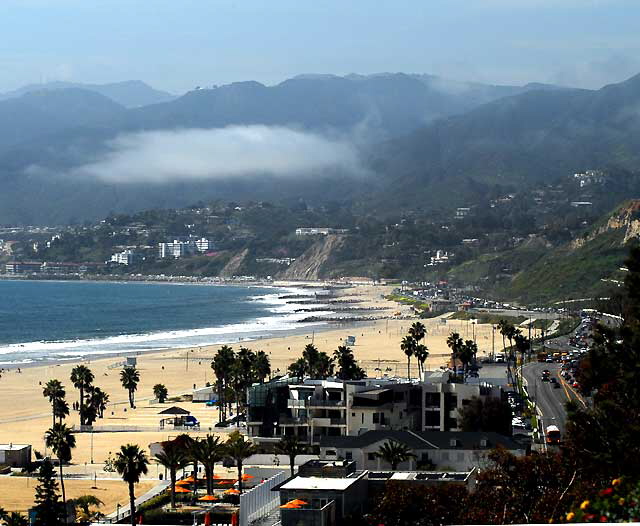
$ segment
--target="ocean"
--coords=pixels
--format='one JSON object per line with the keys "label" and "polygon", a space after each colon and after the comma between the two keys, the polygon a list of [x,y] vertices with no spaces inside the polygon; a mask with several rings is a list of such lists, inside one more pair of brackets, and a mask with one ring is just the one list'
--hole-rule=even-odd
{"label": "ocean", "polygon": [[20,281],[0,281],[0,365],[23,364],[53,360],[71,360],[94,355],[116,354],[161,349],[191,347],[260,338],[323,324],[299,322],[310,313],[294,313],[301,306],[279,298],[283,295],[304,294],[302,290],[283,288],[178,284],[91,282]]}

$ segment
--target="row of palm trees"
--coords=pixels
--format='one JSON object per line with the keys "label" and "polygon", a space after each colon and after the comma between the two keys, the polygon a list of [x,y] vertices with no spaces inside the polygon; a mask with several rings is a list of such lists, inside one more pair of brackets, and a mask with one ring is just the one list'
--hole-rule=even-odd
{"label": "row of palm trees", "polygon": [[476,361],[478,348],[476,342],[472,340],[463,340],[457,332],[451,332],[447,339],[447,344],[451,350],[451,356],[452,366],[457,378],[457,362],[459,361],[463,367],[463,379],[466,378],[469,366]]}
{"label": "row of palm trees", "polygon": [[261,383],[271,375],[270,359],[264,351],[255,352],[242,346],[236,354],[231,346],[224,345],[218,350],[211,363],[211,367],[216,377],[216,386],[218,394],[219,414],[219,421],[227,420],[227,412],[231,410],[232,403],[235,402],[238,406],[246,403],[246,388],[257,382]]}
{"label": "row of palm trees", "polygon": [[[521,330],[517,328],[511,323],[503,318],[498,324],[497,327],[501,334],[503,339],[503,346],[505,354],[507,357],[507,365],[510,377],[511,375],[511,365],[516,362],[515,353],[520,353],[522,362],[524,362],[524,355],[530,352],[531,348],[531,340],[523,334]],[[506,345],[506,340],[509,340],[509,349]]]}
{"label": "row of palm trees", "polygon": [[407,357],[407,379],[411,378],[410,370],[411,366],[411,358],[415,356],[418,363],[418,371],[420,375],[424,370],[424,365],[429,355],[428,347],[420,341],[426,338],[426,327],[420,322],[414,322],[409,329],[407,334],[402,340],[400,345],[401,349]]}
{"label": "row of palm trees", "polygon": [[319,351],[317,347],[312,343],[306,345],[302,353],[302,357],[289,365],[288,369],[289,375],[299,378],[303,378],[306,376],[316,379],[324,379],[334,376],[343,380],[360,380],[366,376],[365,370],[359,366],[350,347],[346,346],[340,346],[334,351],[332,356],[323,351]]}

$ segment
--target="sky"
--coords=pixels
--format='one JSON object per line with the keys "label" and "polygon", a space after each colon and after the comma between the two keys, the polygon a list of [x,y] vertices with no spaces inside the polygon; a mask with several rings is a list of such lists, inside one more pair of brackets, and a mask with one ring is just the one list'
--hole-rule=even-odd
{"label": "sky", "polygon": [[302,73],[365,74],[384,72],[430,73],[457,80],[512,84],[544,82],[594,89],[640,73],[640,0],[109,0],[0,0],[0,91],[8,91],[26,84],[57,80],[98,83],[137,79],[177,94],[200,87],[253,79],[270,85]]}

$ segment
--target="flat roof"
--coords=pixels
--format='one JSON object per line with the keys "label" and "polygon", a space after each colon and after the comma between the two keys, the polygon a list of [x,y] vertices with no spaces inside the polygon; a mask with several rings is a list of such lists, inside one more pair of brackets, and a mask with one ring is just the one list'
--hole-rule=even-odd
{"label": "flat roof", "polygon": [[18,450],[30,447],[32,446],[29,444],[0,444],[0,450],[5,451],[14,450]]}
{"label": "flat roof", "polygon": [[348,487],[361,478],[361,476],[345,478],[321,477],[303,477],[297,476],[280,487],[279,490],[335,490],[342,491],[347,489]]}

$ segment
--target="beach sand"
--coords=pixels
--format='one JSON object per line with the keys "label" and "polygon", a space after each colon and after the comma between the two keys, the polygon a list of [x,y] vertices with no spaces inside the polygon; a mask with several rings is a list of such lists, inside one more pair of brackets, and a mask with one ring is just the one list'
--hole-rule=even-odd
{"label": "beach sand", "polygon": [[[95,383],[110,395],[110,401],[104,418],[96,421],[95,426],[137,426],[144,432],[76,433],[77,446],[73,451],[73,464],[66,469],[71,473],[97,473],[98,478],[118,476],[101,471],[108,454],[116,452],[123,443],[135,443],[148,450],[149,443],[168,439],[176,434],[172,429],[155,430],[160,420],[159,411],[173,404],[186,408],[201,422],[202,428],[196,435],[205,435],[217,421],[217,409],[189,402],[167,402],[163,405],[151,403],[153,386],[158,383],[166,384],[170,396],[189,394],[194,386],[201,387],[215,380],[210,363],[219,345],[209,347],[165,351],[139,355],[138,363],[141,379],[136,396],[136,410],[127,407],[127,393],[120,384],[119,375],[121,358],[106,358],[82,361],[95,373]],[[400,341],[416,318],[408,318],[411,314],[408,307],[389,302],[381,297],[389,289],[372,286],[358,286],[344,293],[365,301],[364,305],[389,307],[388,315],[400,313],[405,319],[387,319],[365,322],[361,325],[324,330],[246,342],[242,345],[254,350],[264,350],[270,357],[273,371],[286,371],[288,365],[300,356],[305,345],[312,342],[322,351],[332,353],[349,334],[357,338],[353,348],[355,356],[371,377],[385,374],[406,376],[408,362],[400,349]],[[16,370],[5,372],[0,379],[0,443],[27,443],[40,452],[45,452],[44,433],[51,424],[50,406],[42,394],[42,387],[49,379],[57,378],[65,385],[70,405],[79,398],[69,379],[71,370],[76,362],[23,368],[19,374]],[[492,350],[492,329],[490,325],[473,325],[467,321],[435,319],[423,320],[427,330],[426,344],[431,352],[426,366],[433,370],[447,363],[449,354],[446,339],[450,332],[458,331],[464,339],[471,339],[474,331],[481,354]],[[0,505],[6,509],[28,509],[32,495],[21,488],[18,495],[11,484],[0,486]],[[78,490],[90,493],[91,480],[75,480]],[[78,414],[73,410],[66,425],[78,425]],[[154,466],[147,476],[146,481],[158,480],[158,471]],[[501,349],[501,337],[496,331],[495,338],[496,351]],[[412,360],[411,377],[417,377],[417,364]]]}

